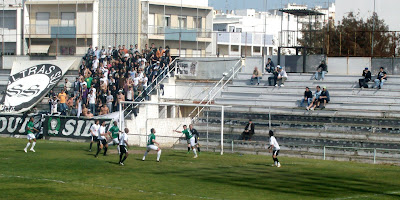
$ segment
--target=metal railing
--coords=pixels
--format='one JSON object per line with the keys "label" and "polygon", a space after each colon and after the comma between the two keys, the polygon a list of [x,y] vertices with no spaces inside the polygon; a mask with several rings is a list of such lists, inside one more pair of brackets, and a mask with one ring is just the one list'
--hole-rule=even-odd
{"label": "metal railing", "polygon": [[327,148],[338,149],[348,149],[357,151],[358,150],[368,150],[373,151],[373,163],[376,164],[377,156],[377,151],[392,151],[399,152],[400,154],[400,149],[393,149],[375,148],[367,148],[349,147],[331,146],[323,146],[323,160],[326,160],[326,150]]}
{"label": "metal railing", "polygon": [[[176,65],[177,62],[176,61],[180,58],[175,58],[173,61],[166,66],[164,68],[152,82],[145,88],[143,90],[140,95],[135,98],[134,101],[135,102],[142,102],[144,101],[146,96],[150,96],[150,95],[154,90],[158,88],[160,83],[173,71],[175,70],[176,66],[175,66],[170,69],[170,66],[175,65]],[[138,104],[134,105],[135,104],[129,104],[123,111],[124,114],[131,106],[135,109],[139,106]],[[130,110],[125,116],[126,117],[130,115],[133,111],[134,110]]]}
{"label": "metal railing", "polygon": [[[181,27],[183,28],[178,27],[162,26],[157,26],[151,25],[149,26],[148,27],[148,34],[153,35],[160,35],[164,36],[170,34],[178,34],[176,33],[187,34],[196,33],[197,37],[202,38],[211,38],[211,34],[214,32],[210,29],[192,28]],[[166,29],[173,30],[173,32],[166,31]],[[190,31],[191,33],[186,32],[186,31]]]}
{"label": "metal railing", "polygon": [[[225,85],[233,79],[242,68],[242,60],[244,59],[240,59],[231,69],[228,73],[222,77],[216,84],[203,99],[199,102],[198,106],[193,109],[188,116],[189,117],[191,117],[193,113],[195,113],[197,109],[197,113],[192,119],[192,123],[195,123],[200,114],[204,109],[205,108],[204,105],[209,105],[214,99],[217,94],[223,89]],[[225,80],[227,75],[230,75],[228,74],[229,73],[231,74],[229,78],[226,80]],[[217,89],[217,88],[219,89],[215,92],[213,91]],[[222,86],[218,88],[219,85],[221,85]],[[201,109],[199,108],[202,107]]]}

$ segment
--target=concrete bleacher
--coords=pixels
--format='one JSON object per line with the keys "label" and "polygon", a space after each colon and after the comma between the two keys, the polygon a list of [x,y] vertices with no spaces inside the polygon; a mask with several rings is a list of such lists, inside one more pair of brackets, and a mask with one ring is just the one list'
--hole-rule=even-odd
{"label": "concrete bleacher", "polygon": [[[285,83],[285,87],[268,86],[268,80],[269,74],[264,75],[260,85],[250,85],[251,73],[240,73],[230,85],[226,86],[219,96],[214,100],[216,104],[230,105],[234,107],[225,109],[225,118],[224,139],[228,150],[234,145],[235,152],[256,153],[267,153],[265,146],[268,140],[269,120],[268,112],[271,112],[271,127],[276,133],[278,140],[282,146],[282,155],[312,158],[323,158],[323,146],[334,146],[359,148],[358,150],[350,149],[329,149],[326,155],[327,159],[346,160],[357,160],[367,162],[372,162],[371,155],[371,150],[363,148],[400,149],[400,86],[400,76],[388,76],[388,81],[381,90],[371,88],[365,89],[358,88],[358,82],[359,76],[349,76],[327,75],[324,81],[309,80],[313,74],[288,74],[288,79]],[[326,86],[331,95],[331,101],[324,110],[307,111],[304,107],[298,107],[307,85],[314,94],[316,85]],[[198,131],[202,133],[203,143],[208,126],[209,138],[213,141],[218,141],[220,137],[220,111],[211,109],[208,124],[205,117],[201,117],[196,125]],[[238,139],[250,117],[256,125],[256,133],[251,141],[242,141]],[[381,159],[377,162],[390,163],[400,163],[400,152],[383,151],[376,154]],[[219,142],[215,142],[213,148],[218,149]]]}

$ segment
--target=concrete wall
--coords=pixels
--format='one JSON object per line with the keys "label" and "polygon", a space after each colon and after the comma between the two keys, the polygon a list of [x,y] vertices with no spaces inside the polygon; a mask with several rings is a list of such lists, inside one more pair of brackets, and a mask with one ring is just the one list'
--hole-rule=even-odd
{"label": "concrete wall", "polygon": [[178,75],[177,77],[180,79],[201,80],[219,80],[223,77],[223,73],[228,73],[228,78],[231,74],[229,72],[235,65],[240,59],[241,58],[181,58],[180,61],[186,62],[184,61],[192,62],[197,61],[198,65],[196,71],[196,76],[188,76]]}
{"label": "concrete wall", "polygon": [[[125,119],[125,125],[129,130],[128,139],[129,145],[137,145],[145,148],[147,141],[147,137],[150,133],[150,129],[153,128],[156,130],[156,138],[157,142],[159,142],[161,147],[172,147],[181,135],[172,131],[175,130],[182,130],[182,125],[186,124],[190,124],[191,120],[190,118],[165,118],[165,115],[160,111],[160,107],[157,105],[143,105],[139,107],[139,112],[138,116],[133,118],[129,120]],[[157,99],[156,96],[151,99]],[[158,102],[153,100],[150,102]]]}

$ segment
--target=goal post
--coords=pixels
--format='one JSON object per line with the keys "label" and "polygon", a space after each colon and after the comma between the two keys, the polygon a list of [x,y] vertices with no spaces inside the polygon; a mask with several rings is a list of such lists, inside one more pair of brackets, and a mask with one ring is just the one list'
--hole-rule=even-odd
{"label": "goal post", "polygon": [[[160,107],[165,106],[186,107],[194,107],[200,111],[201,108],[219,108],[221,112],[220,135],[220,154],[223,155],[224,151],[224,114],[225,108],[228,108],[233,106],[219,105],[194,104],[186,103],[181,103],[163,102],[159,103],[151,102],[139,102],[125,101],[121,101],[119,104],[119,117],[120,127],[123,128],[122,126],[122,122],[126,116],[124,116],[124,104],[128,104],[128,105],[132,104],[140,106],[141,105],[149,106],[150,105],[155,105],[159,108],[157,109],[158,111]],[[181,116],[184,117],[190,117],[191,121],[191,123],[195,123],[197,119],[195,118],[198,117],[200,113],[199,113],[193,118],[190,116]],[[207,114],[207,145],[208,143],[208,113]],[[146,111],[145,115],[146,123],[147,123],[148,118],[149,120],[150,118]],[[159,116],[154,117],[150,119],[153,119],[166,119]],[[144,114],[139,112],[138,115]],[[207,112],[209,112],[204,110],[203,112]],[[146,129],[147,131],[147,126]]]}

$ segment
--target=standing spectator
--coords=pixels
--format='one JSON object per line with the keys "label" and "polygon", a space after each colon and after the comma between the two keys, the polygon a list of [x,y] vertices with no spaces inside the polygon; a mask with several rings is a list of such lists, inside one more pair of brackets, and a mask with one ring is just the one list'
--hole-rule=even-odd
{"label": "standing spectator", "polygon": [[327,70],[327,64],[326,66],[325,61],[321,61],[321,64],[317,67],[317,71],[313,76],[311,79],[319,80],[320,79],[319,77],[319,73],[321,73],[321,78],[323,82],[325,75],[328,71]]}
{"label": "standing spectator", "polygon": [[93,78],[91,77],[87,77],[85,80],[86,84],[88,89],[90,89],[92,84]]}
{"label": "standing spectator", "polygon": [[86,58],[89,58],[90,56],[94,56],[94,51],[91,44],[90,43],[88,50],[87,51]]}
{"label": "standing spectator", "polygon": [[271,59],[272,58],[268,58],[268,60],[266,66],[266,70],[268,73],[272,73],[275,72],[275,65]]}
{"label": "standing spectator", "polygon": [[73,85],[73,91],[74,97],[79,97],[80,95],[79,96],[79,92],[81,89],[81,84],[78,77],[76,77],[76,79]]}
{"label": "standing spectator", "polygon": [[80,97],[76,98],[76,103],[77,117],[79,118],[82,113],[82,106],[83,108],[82,101],[82,96],[78,96]]}
{"label": "standing spectator", "polygon": [[371,79],[371,72],[367,69],[369,68],[365,68],[363,71],[362,76],[364,77],[361,79],[359,79],[359,87],[362,88],[368,88],[368,83]]}
{"label": "standing spectator", "polygon": [[59,99],[54,95],[52,99],[49,100],[51,105],[51,115],[58,113],[57,109],[58,105]]}
{"label": "standing spectator", "polygon": [[[119,112],[119,103],[123,101],[125,101],[125,97],[123,93],[122,94],[122,90],[119,90],[119,92],[117,96],[116,107],[117,105],[117,109]],[[122,109],[124,109],[124,104],[122,104]]]}
{"label": "standing spectator", "polygon": [[255,132],[255,125],[253,124],[251,119],[249,119],[249,121],[245,127],[244,131],[242,133],[242,139],[245,140],[246,140],[247,137],[250,142],[251,140],[251,139]]}
{"label": "standing spectator", "polygon": [[81,94],[82,92],[82,104],[87,105],[88,100],[87,102],[87,100],[89,92],[89,89],[88,89],[86,84],[83,84],[82,90]]}
{"label": "standing spectator", "polygon": [[310,105],[312,101],[312,97],[313,99],[312,93],[309,89],[309,87],[306,87],[306,89],[304,93],[304,98],[301,100],[300,107],[303,107],[304,102],[307,101],[307,107],[310,106]]}
{"label": "standing spectator", "polygon": [[373,88],[378,87],[378,89],[381,89],[385,81],[387,81],[387,73],[385,72],[383,67],[380,67],[380,70],[377,76],[377,79],[375,79],[375,86],[373,86]]}
{"label": "standing spectator", "polygon": [[94,57],[92,65],[92,70],[94,73],[97,69],[99,65],[99,57],[95,56]]}
{"label": "standing spectator", "polygon": [[65,115],[65,111],[67,110],[66,100],[67,102],[68,95],[66,94],[64,89],[62,89],[61,93],[58,94],[58,98],[60,102],[60,112],[64,115]]}
{"label": "standing spectator", "polygon": [[71,81],[70,83],[69,81],[66,77],[65,80],[64,86],[66,87],[66,91],[69,91],[67,92],[71,91],[72,87]]}
{"label": "standing spectator", "polygon": [[95,90],[91,90],[89,95],[88,96],[88,101],[90,112],[95,115],[96,101],[96,95],[94,91]]}
{"label": "standing spectator", "polygon": [[[287,77],[287,74],[284,69],[280,66],[278,68],[278,75],[276,76],[276,80],[274,81],[275,83],[275,87],[279,85],[280,87],[284,87],[284,83],[287,79],[288,75]],[[276,84],[277,83],[279,84]]]}
{"label": "standing spectator", "polygon": [[106,98],[107,102],[106,104],[109,109],[109,112],[112,113],[112,109],[113,111],[112,107],[114,99],[113,94],[112,96],[111,91],[108,91],[107,100]]}
{"label": "standing spectator", "polygon": [[250,84],[253,85],[253,80],[256,79],[257,79],[257,85],[259,85],[260,81],[261,76],[262,78],[262,73],[259,71],[257,67],[255,67],[253,73],[251,80],[250,79]]}

